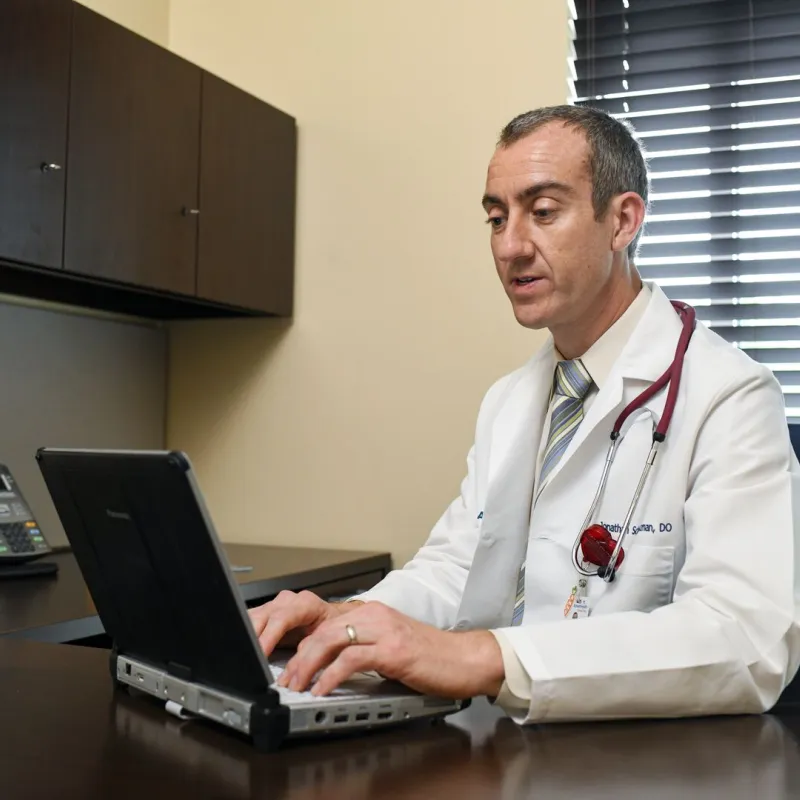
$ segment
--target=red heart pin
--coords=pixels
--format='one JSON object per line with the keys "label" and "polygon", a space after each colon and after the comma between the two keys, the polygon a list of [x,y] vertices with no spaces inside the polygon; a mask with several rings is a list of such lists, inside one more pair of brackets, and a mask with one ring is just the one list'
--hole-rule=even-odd
{"label": "red heart pin", "polygon": [[[599,524],[593,524],[581,536],[580,543],[583,560],[597,566],[607,566],[613,553],[616,543],[608,529]],[[624,561],[624,550],[620,549],[616,564],[617,569]]]}

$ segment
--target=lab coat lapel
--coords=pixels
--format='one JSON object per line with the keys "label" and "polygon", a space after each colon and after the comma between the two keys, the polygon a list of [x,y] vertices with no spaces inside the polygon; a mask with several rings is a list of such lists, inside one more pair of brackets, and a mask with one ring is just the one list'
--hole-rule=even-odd
{"label": "lab coat lapel", "polygon": [[517,383],[512,387],[492,428],[492,441],[489,462],[489,479],[481,529],[481,536],[469,574],[458,617],[472,626],[489,627],[511,619],[518,570],[526,552],[537,453],[550,394],[554,365],[554,352],[551,338],[523,370]]}
{"label": "lab coat lapel", "polygon": [[[497,416],[492,428],[492,444],[489,462],[488,503],[494,490],[502,490],[514,476],[508,474],[511,467],[521,466],[520,461],[532,462],[535,469],[535,462],[552,385],[555,362],[553,341],[550,337],[540,350],[521,371],[520,378],[511,390],[503,405],[503,412]],[[532,453],[532,459],[527,457]]]}
{"label": "lab coat lapel", "polygon": [[652,296],[643,316],[630,338],[607,381],[595,398],[562,457],[551,471],[544,492],[553,482],[559,473],[598,426],[607,427],[609,435],[616,417],[625,406],[648,385],[654,382],[671,365],[681,328],[681,321],[665,294],[656,284],[648,283]]}

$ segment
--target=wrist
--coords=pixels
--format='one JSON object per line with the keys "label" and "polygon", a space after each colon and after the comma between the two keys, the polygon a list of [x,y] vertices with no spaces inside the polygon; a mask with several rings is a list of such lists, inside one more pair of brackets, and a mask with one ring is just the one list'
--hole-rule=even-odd
{"label": "wrist", "polygon": [[364,601],[352,599],[354,600],[331,602],[328,603],[335,615],[341,615],[347,613],[357,607],[365,604]]}
{"label": "wrist", "polygon": [[499,694],[505,679],[505,670],[502,652],[496,639],[490,631],[473,631],[453,634],[462,638],[466,653],[465,666],[475,678],[477,688],[474,694],[495,697]]}

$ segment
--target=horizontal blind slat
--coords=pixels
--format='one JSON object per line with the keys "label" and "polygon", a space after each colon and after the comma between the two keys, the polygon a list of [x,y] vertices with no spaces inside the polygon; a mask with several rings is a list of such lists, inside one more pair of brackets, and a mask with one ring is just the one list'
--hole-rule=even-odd
{"label": "horizontal blind slat", "polygon": [[[717,327],[712,326],[712,330],[727,341],[745,350],[768,349],[773,350],[792,351],[800,349],[800,325],[786,328],[733,328],[725,326]],[[702,314],[698,312],[698,319],[702,320]]]}
{"label": "horizontal blind slat", "polygon": [[694,197],[656,200],[652,203],[651,210],[653,214],[696,213],[728,213],[735,210],[739,212],[753,212],[782,205],[791,206],[800,205],[800,187],[789,183],[750,193],[735,195],[729,192],[710,194]]}
{"label": "horizontal blind slat", "polygon": [[[650,13],[662,10],[674,10],[678,13],[687,7],[692,7],[696,5],[696,0],[629,0],[627,9],[624,0],[576,0],[575,4],[579,18],[612,16],[625,12]],[[726,5],[730,0],[705,0],[704,4],[708,5],[715,4],[719,6]],[[781,0],[785,3],[790,3],[794,0]]]}
{"label": "horizontal blind slat", "polygon": [[647,135],[642,139],[648,152],[665,152],[703,147],[714,148],[735,146],[744,147],[758,146],[782,141],[800,139],[800,120],[789,120],[783,124],[748,128],[735,128],[728,126],[715,130],[705,130],[683,133],[672,132],[664,135]]}
{"label": "horizontal blind slat", "polygon": [[681,24],[677,15],[673,18],[671,25],[656,29],[619,35],[601,36],[591,39],[578,38],[575,45],[577,59],[615,57],[620,54],[633,55],[655,51],[683,52],[687,49],[717,47],[733,44],[756,48],[761,41],[800,34],[800,23],[795,13],[750,19],[728,19],[721,23],[701,24]]}
{"label": "horizontal blind slat", "polygon": [[[649,259],[657,258],[663,261],[672,258],[674,264],[691,263],[689,259],[708,257],[717,260],[728,257],[732,260],[750,263],[757,263],[777,259],[776,253],[785,253],[800,254],[800,238],[795,230],[794,235],[784,237],[749,239],[735,239],[727,238],[701,242],[695,241],[652,243],[643,242],[636,260],[641,265],[647,264]],[[754,258],[759,254],[763,257],[760,261]]]}
{"label": "horizontal blind slat", "polygon": [[769,235],[769,231],[776,230],[795,229],[800,230],[800,207],[794,209],[794,213],[788,208],[773,209],[777,212],[788,212],[762,216],[750,216],[730,215],[692,219],[681,219],[660,221],[656,210],[649,216],[645,228],[643,240],[650,241],[652,237],[705,235],[718,236],[730,235],[736,233],[751,236]]}
{"label": "horizontal blind slat", "polygon": [[[752,72],[752,64],[762,61],[797,58],[798,52],[798,35],[787,35],[756,41],[745,47],[737,42],[662,50],[654,49],[650,51],[575,59],[575,69],[579,79],[588,79],[592,76],[599,78],[617,75],[622,70],[633,75],[640,73],[662,73],[664,77],[663,85],[680,85],[670,79],[669,73],[673,70],[695,70],[724,65],[730,65],[731,81],[756,77]],[[629,69],[623,68],[626,62]],[[596,94],[590,89],[589,94]]]}
{"label": "horizontal blind slat", "polygon": [[[732,77],[732,69],[736,69],[736,64],[710,63],[702,67],[679,66],[667,73],[663,70],[633,72],[624,69],[623,58],[609,59],[605,73],[595,70],[592,78],[589,73],[577,69],[578,78],[575,82],[576,97],[601,96],[623,91],[638,92],[648,92],[664,88],[706,84],[714,85],[741,79],[741,68],[736,70],[738,77]],[[800,73],[800,54],[796,52],[783,57],[774,54],[767,60],[748,62],[746,78],[752,80],[768,80]]]}
{"label": "horizontal blind slat", "polygon": [[[749,315],[759,308],[789,306],[788,300],[797,298],[800,294],[800,278],[795,273],[793,281],[756,284],[750,283],[716,283],[687,287],[664,284],[663,289],[670,299],[678,299],[682,297],[696,301],[710,302],[721,307],[729,307],[735,304],[743,308],[743,314]],[[760,305],[761,301],[770,299],[782,301]],[[776,316],[788,316],[783,313]]]}
{"label": "horizontal blind slat", "polygon": [[[705,305],[702,298],[692,298],[698,315],[704,319],[718,323],[735,319],[747,322],[755,321],[767,323],[771,320],[793,318],[800,318],[800,301],[793,305],[788,304],[774,305],[744,305],[736,304],[714,305]],[[690,298],[686,298],[685,302],[688,302]]]}
{"label": "horizontal blind slat", "polygon": [[[751,106],[738,108],[722,107],[688,107],[692,110],[678,109],[670,109],[652,116],[640,117],[630,120],[639,134],[647,138],[647,134],[658,131],[662,135],[669,130],[682,130],[699,127],[747,126],[757,124],[763,127],[785,126],[789,124],[797,124],[800,119],[800,100],[771,106]],[[595,107],[602,108],[602,104],[592,103]],[[618,115],[624,119],[626,115]]]}
{"label": "horizontal blind slat", "polygon": [[791,162],[782,168],[761,171],[713,172],[707,175],[695,175],[672,178],[655,178],[651,180],[653,194],[666,194],[678,192],[693,192],[703,190],[721,192],[736,191],[740,192],[752,189],[763,189],[778,185],[792,185],[800,183],[800,162]]}
{"label": "horizontal blind slat", "polygon": [[626,114],[630,118],[636,114],[650,114],[676,108],[705,105],[713,107],[723,107],[727,105],[746,103],[771,104],[777,106],[789,99],[800,97],[800,74],[766,84],[718,85],[705,88],[706,84],[700,83],[692,84],[693,88],[678,87],[680,91],[664,91],[632,96],[623,91],[615,92],[621,96],[604,97],[600,100],[594,99],[591,104],[613,114]]}
{"label": "horizontal blind slat", "polygon": [[[692,27],[716,22],[719,17],[718,0],[708,0],[687,5],[678,6],[671,4],[667,7],[656,9],[640,8],[638,2],[633,2],[627,10],[620,0],[615,10],[608,9],[604,15],[592,16],[587,13],[591,7],[584,3],[578,4],[582,13],[574,23],[578,38],[585,39],[593,35],[598,38],[627,35],[636,35],[644,32],[664,30],[671,28]],[[745,0],[726,0],[725,9],[726,17],[731,20],[749,20],[752,11],[754,17],[761,18],[789,13],[793,10],[792,0],[759,0],[755,4]]]}
{"label": "horizontal blind slat", "polygon": [[[742,285],[742,291],[760,292],[771,295],[785,291],[781,284],[786,284],[794,276],[800,274],[800,262],[796,259],[778,259],[767,262],[746,262],[723,260],[707,263],[683,264],[674,263],[654,264],[642,264],[637,257],[636,262],[643,277],[662,283],[678,284],[690,287],[693,294],[697,285],[709,278],[714,282],[725,283],[744,275],[747,279]],[[743,284],[759,284],[756,288],[745,289]]]}
{"label": "horizontal blind slat", "polygon": [[722,148],[713,151],[709,148],[686,149],[678,152],[689,153],[685,155],[666,155],[666,153],[677,151],[663,151],[665,155],[661,155],[656,151],[647,153],[651,176],[664,177],[662,173],[690,170],[703,170],[720,171],[736,169],[746,171],[778,164],[800,162],[800,140],[794,141],[788,140],[765,148],[744,150],[740,149]]}

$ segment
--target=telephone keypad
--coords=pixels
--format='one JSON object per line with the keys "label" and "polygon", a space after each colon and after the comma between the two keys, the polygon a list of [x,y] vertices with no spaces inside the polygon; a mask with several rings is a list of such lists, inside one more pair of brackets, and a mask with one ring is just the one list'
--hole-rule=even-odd
{"label": "telephone keypad", "polygon": [[4,536],[7,544],[12,553],[30,553],[35,552],[37,543],[31,535],[35,530],[38,539],[39,528],[31,529],[24,523],[7,523],[5,524],[0,524],[0,545],[2,545]]}

